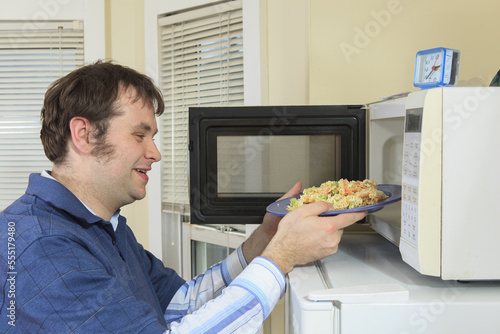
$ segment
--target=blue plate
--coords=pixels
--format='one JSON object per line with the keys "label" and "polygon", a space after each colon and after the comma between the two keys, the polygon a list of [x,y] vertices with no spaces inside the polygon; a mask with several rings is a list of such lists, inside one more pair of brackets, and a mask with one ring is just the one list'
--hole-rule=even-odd
{"label": "blue plate", "polygon": [[[377,189],[384,192],[388,197],[388,198],[376,204],[350,209],[334,211],[325,212],[319,215],[322,216],[331,216],[338,215],[343,213],[347,213],[363,211],[368,211],[368,213],[373,213],[380,210],[385,206],[399,201],[401,200],[401,185],[383,184],[379,184]],[[291,198],[298,198],[301,196],[299,195],[292,197],[283,199],[275,202],[269,205],[266,209],[266,211],[274,215],[279,216],[284,216],[291,211],[286,210],[290,202]]]}

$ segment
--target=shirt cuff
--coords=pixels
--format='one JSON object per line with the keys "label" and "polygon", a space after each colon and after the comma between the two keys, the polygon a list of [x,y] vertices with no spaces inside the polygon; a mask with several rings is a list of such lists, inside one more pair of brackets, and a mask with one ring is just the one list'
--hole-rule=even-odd
{"label": "shirt cuff", "polygon": [[237,286],[241,287],[253,294],[259,301],[263,309],[264,317],[267,318],[267,317],[283,295],[285,291],[286,280],[285,277],[279,268],[273,262],[266,258],[262,257],[257,257],[246,268],[231,284]]}

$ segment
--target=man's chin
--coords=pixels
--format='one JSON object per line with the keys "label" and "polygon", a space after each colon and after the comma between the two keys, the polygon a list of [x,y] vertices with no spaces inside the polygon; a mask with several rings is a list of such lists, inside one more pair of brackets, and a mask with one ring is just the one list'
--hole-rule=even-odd
{"label": "man's chin", "polygon": [[136,196],[132,197],[134,198],[134,201],[141,200],[145,198],[146,196],[146,192],[145,190],[142,192],[134,194]]}
{"label": "man's chin", "polygon": [[128,199],[122,206],[128,205],[140,200],[144,199],[146,196],[146,192],[142,192],[144,193],[135,193],[131,195]]}

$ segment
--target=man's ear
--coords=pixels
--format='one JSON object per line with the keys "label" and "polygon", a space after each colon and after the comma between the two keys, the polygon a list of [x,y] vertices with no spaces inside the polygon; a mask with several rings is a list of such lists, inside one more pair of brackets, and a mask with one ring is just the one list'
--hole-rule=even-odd
{"label": "man's ear", "polygon": [[91,135],[93,128],[90,123],[86,118],[82,117],[75,117],[70,120],[71,142],[75,150],[82,154],[90,153],[92,148],[91,141]]}

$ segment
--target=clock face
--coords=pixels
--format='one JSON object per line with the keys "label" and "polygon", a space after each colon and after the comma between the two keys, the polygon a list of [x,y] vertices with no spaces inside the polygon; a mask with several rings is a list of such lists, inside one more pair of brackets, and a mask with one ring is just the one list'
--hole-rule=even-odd
{"label": "clock face", "polygon": [[442,80],[444,52],[436,52],[438,53],[433,53],[421,56],[421,83],[427,83],[439,82]]}
{"label": "clock face", "polygon": [[457,84],[458,78],[458,73],[460,58],[460,51],[452,49],[444,48],[443,47],[419,51],[417,54],[416,59],[414,77],[414,85],[423,89],[441,86],[452,86]]}

